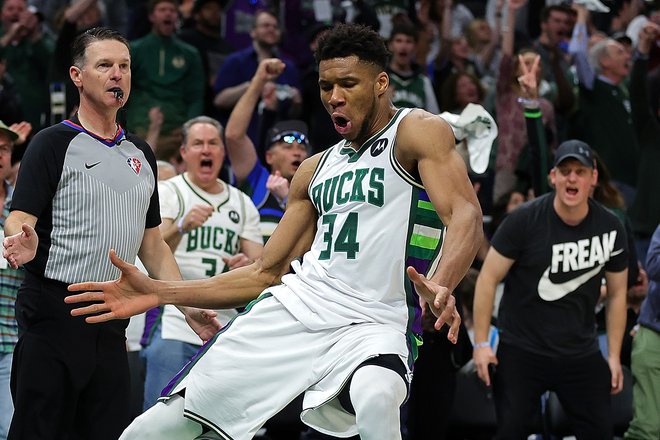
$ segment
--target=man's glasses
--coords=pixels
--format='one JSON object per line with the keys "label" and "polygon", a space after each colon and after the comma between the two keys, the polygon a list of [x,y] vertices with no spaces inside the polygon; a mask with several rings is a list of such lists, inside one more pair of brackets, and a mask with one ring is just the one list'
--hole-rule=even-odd
{"label": "man's glasses", "polygon": [[273,144],[280,141],[284,142],[288,144],[292,144],[293,142],[297,142],[301,144],[307,145],[308,141],[306,135],[302,134],[303,133],[292,131],[294,132],[285,132],[277,135],[270,139],[270,143]]}

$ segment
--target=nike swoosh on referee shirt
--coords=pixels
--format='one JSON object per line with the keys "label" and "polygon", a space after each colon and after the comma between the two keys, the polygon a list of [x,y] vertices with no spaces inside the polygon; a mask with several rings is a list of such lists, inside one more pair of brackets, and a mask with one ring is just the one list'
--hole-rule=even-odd
{"label": "nike swoosh on referee shirt", "polygon": [[90,169],[96,166],[101,163],[100,161],[92,164],[89,164],[85,163],[85,167],[86,169]]}
{"label": "nike swoosh on referee shirt", "polygon": [[561,283],[554,283],[549,279],[550,265],[545,271],[539,281],[538,286],[538,293],[541,298],[546,301],[556,301],[573,292],[599,273],[603,265],[598,265],[591,270],[572,279]]}

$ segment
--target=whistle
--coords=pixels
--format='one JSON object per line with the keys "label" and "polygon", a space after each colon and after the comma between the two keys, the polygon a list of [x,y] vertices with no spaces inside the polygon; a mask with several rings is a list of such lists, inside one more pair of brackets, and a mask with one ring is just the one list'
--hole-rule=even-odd
{"label": "whistle", "polygon": [[116,100],[122,100],[124,95],[123,91],[119,90],[114,90],[114,95]]}

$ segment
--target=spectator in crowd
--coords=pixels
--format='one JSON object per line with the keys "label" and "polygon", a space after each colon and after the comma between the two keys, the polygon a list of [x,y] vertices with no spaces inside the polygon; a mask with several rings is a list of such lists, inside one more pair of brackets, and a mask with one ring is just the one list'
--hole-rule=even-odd
{"label": "spectator in crowd", "polygon": [[[521,57],[514,56],[514,40],[513,27],[516,11],[525,4],[527,0],[509,0],[505,22],[502,33],[502,55],[500,66],[495,99],[496,115],[499,129],[498,144],[495,162],[495,178],[493,199],[497,200],[502,194],[516,188],[517,182],[516,170],[529,139],[526,128],[526,123],[523,108],[518,102],[520,98],[524,99],[518,78],[523,74],[522,64],[525,64],[527,69],[531,68],[539,54],[526,48],[518,52]],[[541,97],[540,87],[543,70],[539,68],[537,84],[538,107],[541,111],[544,129],[550,145],[554,145],[556,130],[554,120],[554,109],[550,101]]]}
{"label": "spectator in crowd", "polygon": [[[650,56],[654,44],[660,34],[660,23],[649,22],[641,29],[637,51],[630,78],[630,96],[633,124],[639,141],[640,153],[637,171],[637,189],[635,197],[628,212],[631,220],[636,239],[638,257],[642,262],[646,261],[646,250],[654,230],[654,226],[660,223],[660,193],[660,182],[657,165],[660,161],[660,113],[657,108],[660,103],[660,95],[653,95],[647,84],[646,79],[649,72]],[[656,83],[660,85],[660,69],[656,69]],[[623,155],[619,154],[616,160],[620,160]],[[655,104],[655,112],[652,110]]]}
{"label": "spectator in crowd", "polygon": [[191,11],[192,17],[192,25],[180,31],[179,38],[199,50],[207,80],[205,90],[205,101],[204,114],[212,114],[214,110],[213,101],[214,95],[212,86],[225,59],[235,49],[222,37],[221,28],[223,17],[223,0],[195,0]]}
{"label": "spectator in crowd", "polygon": [[610,169],[614,183],[622,193],[627,206],[634,201],[640,150],[638,136],[632,120],[629,92],[624,82],[630,73],[631,57],[622,44],[610,38],[596,43],[589,51],[587,57],[587,21],[589,12],[584,5],[572,5],[579,12],[569,49],[575,58],[580,90],[578,123],[576,127],[578,136],[597,150],[600,156]]}
{"label": "spectator in crowd", "polygon": [[[441,40],[445,38],[442,34],[448,32],[448,37],[453,38],[463,35],[464,30],[474,17],[470,9],[460,2],[451,1],[448,5],[444,0],[420,0],[417,15],[417,20],[412,20],[420,25],[419,46],[419,50],[417,61],[420,65],[429,65],[436,59],[440,51],[442,45]],[[444,15],[447,7],[451,8],[451,18],[446,21]],[[449,26],[446,29],[443,23],[445,23]]]}
{"label": "spectator in crowd", "polygon": [[[214,101],[215,106],[222,112],[225,120],[240,98],[246,91],[260,61],[267,58],[279,57],[285,64],[286,68],[275,82],[279,85],[280,98],[288,107],[286,111],[288,117],[296,117],[300,111],[301,103],[301,95],[299,89],[299,74],[294,62],[281,56],[278,46],[281,38],[281,31],[278,17],[273,11],[263,10],[256,14],[254,24],[251,32],[252,44],[248,47],[232,54],[227,57],[215,81],[214,90],[216,94]],[[258,145],[258,113],[255,108],[251,109],[252,116],[247,132],[254,145]]]}
{"label": "spectator in crowd", "polygon": [[570,69],[570,65],[567,60],[567,48],[571,30],[571,16],[575,15],[575,11],[565,5],[550,5],[542,9],[540,22],[541,34],[533,45],[534,50],[540,55],[543,74],[543,78],[552,89],[547,93],[541,93],[552,101],[557,114],[567,115],[570,111],[574,110],[575,98],[572,86],[574,81]]}
{"label": "spectator in crowd", "polygon": [[[24,277],[23,268],[17,269],[8,266],[6,259],[1,259],[0,264],[0,440],[6,440],[8,433],[13,411],[13,404],[10,389],[10,374],[14,349],[18,339],[18,327],[15,317],[15,305],[18,289]],[[4,207],[0,219],[0,228],[4,228],[4,224],[9,213],[13,192],[13,186],[7,180],[12,171],[11,160],[14,143],[19,139],[19,135],[0,120],[0,203]],[[5,234],[0,234],[3,239]]]}
{"label": "spectator in crowd", "polygon": [[654,233],[647,254],[646,267],[650,281],[647,297],[641,307],[637,331],[633,339],[632,362],[633,386],[633,419],[624,436],[625,439],[637,439],[650,440],[660,438],[660,420],[657,416],[660,412],[660,403],[658,399],[660,392],[660,251],[660,223]]}
{"label": "spectator in crowd", "polygon": [[[127,35],[129,23],[128,20],[128,6],[132,3],[136,3],[141,0],[99,0],[101,3],[100,7],[105,11],[103,24],[118,31],[123,35]],[[57,33],[58,25],[58,16],[69,7],[83,0],[29,0],[29,4],[35,8],[45,20],[44,23],[48,31],[52,33]]]}
{"label": "spectator in crowd", "polygon": [[497,72],[501,55],[500,47],[500,42],[498,37],[501,33],[501,10],[504,0],[498,0],[498,7],[500,11],[495,17],[495,25],[492,29],[487,20],[481,18],[471,21],[465,31],[466,39],[473,55],[479,76],[490,89],[493,88]]}
{"label": "spectator in crowd", "polygon": [[[98,0],[79,0],[71,3],[63,12],[63,21],[59,27],[49,75],[51,91],[51,112],[57,114],[51,114],[51,122],[56,123],[73,115],[78,106],[78,90],[69,78],[69,68],[71,64],[71,45],[77,36],[87,30],[101,25],[103,21],[102,3]],[[64,109],[53,108],[54,103],[53,94],[59,92],[64,93]]]}
{"label": "spectator in crowd", "polygon": [[442,0],[441,43],[439,52],[432,64],[432,80],[438,103],[442,100],[441,91],[445,81],[451,74],[462,72],[469,72],[476,76],[479,73],[476,65],[472,58],[471,49],[462,31],[458,34],[452,33],[453,13],[453,0]]}
{"label": "spectator in crowd", "polygon": [[[199,279],[208,278],[251,263],[261,256],[263,241],[259,225],[259,213],[248,196],[217,178],[224,159],[224,147],[221,137],[221,126],[212,118],[201,116],[187,121],[183,127],[183,143],[180,151],[188,171],[169,180],[159,183],[159,191],[162,221],[160,228],[163,238],[171,248],[184,279]],[[148,345],[143,352],[146,362],[144,409],[148,409],[154,404],[169,381],[201,347],[202,341],[186,322],[182,313],[173,306],[167,305],[163,310],[159,324]],[[225,325],[237,314],[236,309],[216,310],[218,320]]]}
{"label": "spectator in crowd", "polygon": [[[306,390],[304,421],[334,435],[347,436],[358,434],[365,440],[400,440],[399,410],[407,394],[406,380],[416,344],[407,328],[411,325],[422,297],[433,313],[452,322],[448,337],[455,342],[460,320],[450,293],[467,270],[482,237],[479,207],[462,160],[453,149],[454,139],[450,128],[439,118],[421,110],[395,109],[388,100],[387,51],[378,34],[361,26],[345,25],[335,28],[319,42],[320,84],[322,97],[345,141],[303,163],[293,181],[286,213],[257,263],[207,280],[186,281],[159,292],[172,292],[177,301],[214,305],[240,304],[253,298],[263,286],[268,290],[210,344],[182,381],[174,383],[167,403],[159,403],[137,419],[121,438],[196,438],[206,430],[222,437],[251,438],[267,418],[300,393]],[[68,297],[68,303],[103,297],[111,301],[77,310],[76,315],[95,309],[104,313],[86,319],[91,323],[136,313],[161,302],[154,290],[155,282],[111,253],[112,260],[125,271],[121,283],[132,298],[119,295],[116,282],[71,285],[70,290],[103,290]],[[447,227],[447,234],[425,225],[426,211],[434,211],[429,202],[423,203],[423,190],[411,181],[418,172]],[[427,272],[436,256],[442,240],[443,256],[429,280],[408,264]],[[382,259],[384,251],[407,248],[405,257]],[[421,228],[403,227],[412,215],[419,218]],[[381,271],[359,270],[359,265],[376,263]],[[371,222],[378,234],[357,231]],[[366,175],[362,170],[380,175],[383,168],[384,180]],[[401,208],[401,204],[416,207],[415,214]],[[397,312],[383,314],[384,308],[396,307]],[[395,277],[383,284],[382,273]],[[305,253],[302,264],[291,259]],[[433,249],[417,244],[434,241]],[[221,398],[226,405],[210,405]],[[292,263],[295,273],[286,275]],[[234,358],[248,356],[252,362]],[[413,229],[418,239],[410,241]],[[408,220],[393,221],[397,215]],[[390,246],[398,240],[403,246]],[[407,296],[415,298],[406,305]],[[243,332],[261,333],[250,336]]]}
{"label": "spectator in crowd", "polygon": [[274,82],[286,69],[284,62],[278,59],[266,59],[261,61],[248,87],[235,106],[225,130],[228,155],[238,187],[251,197],[260,214],[262,234],[266,242],[283,216],[289,193],[289,185],[295,173],[308,155],[309,143],[306,126],[302,121],[288,120],[278,122],[270,129],[264,141],[266,166],[260,162],[255,146],[247,132],[252,110],[268,84]]}
{"label": "spectator in crowd", "polygon": [[417,32],[412,22],[408,21],[394,26],[388,42],[388,48],[392,55],[387,70],[389,76],[393,103],[397,107],[422,108],[436,115],[440,112],[431,82],[426,73],[415,61],[415,51],[417,39]]}
{"label": "spectator in crowd", "polygon": [[152,33],[131,43],[132,65],[134,76],[133,96],[126,109],[128,128],[143,138],[147,133],[150,121],[149,110],[157,106],[164,115],[156,153],[158,159],[168,160],[177,153],[181,143],[181,126],[186,120],[202,114],[204,107],[204,87],[206,81],[199,53],[197,49],[182,41],[175,35],[178,13],[176,0],[149,0],[149,19],[152,24]]}
{"label": "spectator in crowd", "polygon": [[467,105],[471,103],[483,105],[486,95],[486,91],[477,77],[467,72],[461,72],[450,75],[443,85],[441,106],[441,111],[446,111],[456,114],[460,114]]}
{"label": "spectator in crowd", "polygon": [[386,40],[390,37],[394,24],[399,17],[403,17],[408,20],[416,21],[415,0],[362,0],[371,7],[377,18],[378,22],[373,24],[366,23],[362,23],[371,27],[376,31]]}
{"label": "spectator in crowd", "polygon": [[[74,42],[70,75],[80,94],[80,106],[76,117],[41,131],[33,138],[23,158],[9,216],[5,222],[4,256],[13,268],[25,265],[26,275],[16,301],[16,319],[21,330],[12,365],[12,392],[15,408],[9,439],[41,438],[45,434],[51,438],[116,439],[128,422],[130,389],[125,341],[126,320],[92,328],[70,314],[70,308],[63,301],[69,283],[84,278],[107,280],[116,276],[116,271],[100,255],[112,248],[132,262],[138,254],[151,275],[165,279],[180,279],[178,267],[158,229],[160,223],[155,160],[148,145],[122,129],[116,122],[116,113],[130,94],[131,78],[129,44],[120,34],[107,28],[95,28],[80,35]],[[217,328],[217,323],[196,310],[197,331],[208,339]]]}
{"label": "spectator in crowd", "polygon": [[[626,213],[623,196],[612,182],[608,168],[596,152],[594,152],[594,157],[598,174],[597,184],[592,191],[592,198],[614,213],[624,226],[626,233],[627,246],[629,250],[627,281],[627,307],[626,324],[621,347],[621,364],[630,368],[632,337],[630,333],[637,321],[640,305],[647,292],[648,286],[648,278],[646,272],[640,268],[641,264],[638,260],[634,238],[629,218]],[[607,304],[607,284],[601,286],[601,301],[597,304],[596,313],[597,330],[601,352],[606,358],[608,354],[606,318]]]}
{"label": "spectator in crowd", "polygon": [[23,113],[20,96],[19,96],[11,76],[7,72],[7,63],[1,50],[0,53],[0,120],[6,121],[8,124],[17,123],[23,120]]}
{"label": "spectator in crowd", "polygon": [[539,83],[542,79],[539,73],[541,69],[541,56],[536,53],[530,67],[525,62],[524,55],[518,55],[518,63],[523,74],[517,78],[520,94],[519,102],[523,110],[527,132],[528,141],[527,145],[528,159],[523,167],[519,166],[516,172],[518,179],[518,183],[515,190],[525,194],[530,198],[538,197],[551,191],[547,176],[551,168],[550,162],[552,152],[548,145],[546,131],[543,124],[542,113],[539,97],[540,96]]}
{"label": "spectator in crowd", "polygon": [[[623,385],[620,352],[626,317],[626,284],[628,255],[623,225],[613,214],[590,198],[591,189],[597,181],[592,152],[588,145],[578,140],[568,140],[558,147],[550,179],[555,190],[512,211],[496,231],[477,282],[474,306],[474,358],[479,377],[489,386],[493,382],[499,438],[524,438],[532,432],[532,420],[539,407],[541,394],[548,390],[554,390],[571,420],[578,438],[612,438],[610,394],[620,392]],[[608,300],[607,321],[609,355],[606,362],[601,355],[596,337],[594,312],[604,275],[606,280]],[[488,338],[496,286],[506,276],[504,291],[498,313],[500,341],[496,358],[491,348]],[[489,375],[489,364],[495,364],[495,377]]]}
{"label": "spectator in crowd", "polygon": [[24,118],[38,131],[46,124],[49,105],[48,74],[51,56],[53,51],[53,41],[42,29],[39,17],[33,10],[28,9],[26,0],[4,0],[1,11],[2,30],[0,32],[0,57],[6,61],[6,72],[10,74],[21,100],[21,105]]}

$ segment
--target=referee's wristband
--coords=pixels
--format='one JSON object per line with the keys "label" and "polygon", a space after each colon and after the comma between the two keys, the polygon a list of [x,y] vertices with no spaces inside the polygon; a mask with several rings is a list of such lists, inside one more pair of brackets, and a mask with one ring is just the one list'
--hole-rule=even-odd
{"label": "referee's wristband", "polygon": [[473,348],[475,349],[480,348],[490,347],[490,343],[486,341],[482,342],[481,342],[474,344]]}

